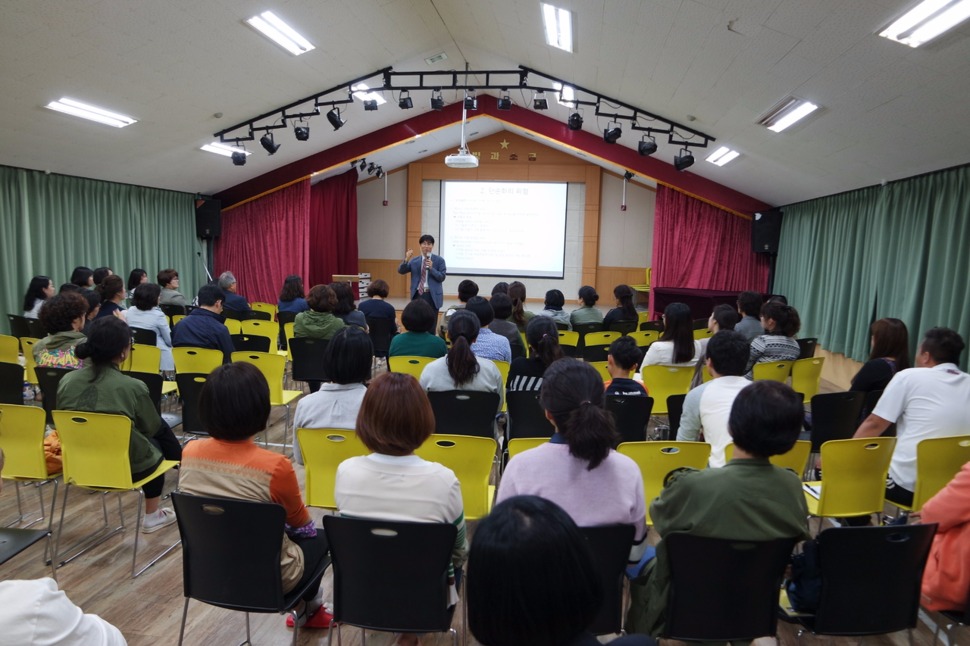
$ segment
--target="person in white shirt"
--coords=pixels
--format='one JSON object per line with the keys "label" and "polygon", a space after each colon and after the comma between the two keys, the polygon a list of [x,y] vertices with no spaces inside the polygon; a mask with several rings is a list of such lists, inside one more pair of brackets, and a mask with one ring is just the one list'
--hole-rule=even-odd
{"label": "person in white shirt", "polygon": [[956,366],[966,345],[958,333],[948,328],[936,327],[926,332],[916,357],[916,367],[897,372],[890,381],[874,410],[859,427],[855,434],[856,438],[878,436],[893,423],[897,424],[896,443],[890,464],[886,493],[887,500],[907,505],[911,505],[915,488],[917,444],[923,439],[961,435],[970,433],[970,376]]}
{"label": "person in white shirt", "polygon": [[666,307],[663,315],[664,331],[659,340],[651,343],[643,360],[643,366],[656,365],[685,366],[694,366],[703,349],[699,341],[693,339],[693,323],[689,307],[683,303],[671,303]]}
{"label": "person in white shirt", "polygon": [[706,368],[714,379],[689,391],[685,399],[681,421],[677,436],[677,441],[698,441],[702,431],[705,443],[711,444],[710,467],[719,468],[725,465],[725,448],[732,440],[728,427],[728,422],[732,406],[739,392],[752,383],[744,377],[750,346],[742,334],[724,329],[715,334],[707,344]]}

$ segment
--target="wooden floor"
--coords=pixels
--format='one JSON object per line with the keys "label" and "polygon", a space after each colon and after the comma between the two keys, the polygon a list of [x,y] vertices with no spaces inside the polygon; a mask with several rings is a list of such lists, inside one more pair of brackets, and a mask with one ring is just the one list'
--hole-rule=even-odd
{"label": "wooden floor", "polygon": [[[181,550],[176,549],[137,579],[130,579],[133,531],[130,526],[122,535],[113,538],[58,570],[59,585],[75,603],[87,612],[99,615],[119,628],[132,646],[176,644],[184,599],[182,593]],[[210,645],[237,644],[246,640],[243,613],[236,613],[190,601],[185,643]],[[100,521],[100,496],[74,491],[71,496],[64,536],[65,541],[94,529]],[[35,547],[0,568],[0,579],[36,578],[50,575],[50,569],[42,563],[43,547]],[[279,615],[251,615],[253,644],[289,644],[293,635]],[[173,525],[151,535],[142,535],[141,556],[163,548],[178,539],[177,527]],[[0,524],[9,524],[18,515],[13,483],[5,482],[0,499]],[[792,626],[779,622],[778,639],[782,644],[809,643],[822,639],[807,635],[797,638]],[[284,411],[279,408],[272,413],[268,441],[282,444]],[[867,643],[880,646],[909,644],[907,634],[903,632],[885,636],[866,638]],[[299,644],[325,644],[329,631],[307,629],[301,633]],[[915,645],[926,646],[933,644],[933,632],[922,622],[914,635]],[[368,633],[367,643],[379,646],[394,643],[393,634]],[[134,524],[137,495],[126,494],[124,507],[129,523]],[[343,643],[353,646],[361,643],[359,629],[348,628],[343,631]],[[446,636],[428,635],[421,642],[426,645],[451,643]],[[37,500],[34,490],[24,489],[24,503],[36,510]],[[332,578],[329,570],[323,581],[324,599],[331,600]],[[858,643],[859,639],[823,638],[838,646]],[[460,605],[455,615],[455,628],[461,633],[462,610]],[[166,493],[175,487],[175,474],[170,472],[166,485]],[[970,634],[963,632],[959,643],[970,643]],[[319,521],[323,513],[314,508],[310,513]],[[302,482],[302,467],[297,466],[297,472]],[[467,643],[478,644],[469,634]]]}

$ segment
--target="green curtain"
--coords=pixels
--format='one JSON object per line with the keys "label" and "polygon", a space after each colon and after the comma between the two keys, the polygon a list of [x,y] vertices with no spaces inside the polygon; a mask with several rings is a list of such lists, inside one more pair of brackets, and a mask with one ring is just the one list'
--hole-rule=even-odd
{"label": "green curtain", "polygon": [[[882,187],[868,188],[789,206],[785,211],[776,270],[775,291],[786,294],[802,316],[802,337],[818,337],[821,346],[863,362],[869,353],[868,325],[872,320],[884,317],[898,317],[908,325],[913,355],[923,333],[934,325],[955,329],[970,343],[970,204],[970,167],[961,167],[904,180]],[[961,364],[966,369],[970,352],[963,353]]]}
{"label": "green curtain", "polygon": [[0,276],[5,313],[22,314],[22,298],[33,275],[49,275],[57,286],[68,281],[74,266],[108,266],[125,278],[133,267],[145,269],[153,281],[158,270],[171,267],[180,271],[181,292],[191,297],[204,282],[197,252],[201,251],[195,232],[194,195],[190,194],[58,175],[0,166],[0,247],[5,269]]}

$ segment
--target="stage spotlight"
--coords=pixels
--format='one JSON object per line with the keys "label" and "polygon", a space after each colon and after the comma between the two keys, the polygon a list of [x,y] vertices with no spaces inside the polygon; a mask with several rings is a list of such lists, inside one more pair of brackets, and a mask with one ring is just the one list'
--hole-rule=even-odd
{"label": "stage spotlight", "polygon": [[326,115],[329,122],[333,127],[335,131],[340,129],[346,122],[340,118],[340,111],[338,107],[333,107]]}
{"label": "stage spotlight", "polygon": [[308,141],[310,133],[309,126],[304,124],[294,126],[294,134],[295,138],[299,141]]}
{"label": "stage spotlight", "polygon": [[631,180],[635,177],[634,173],[630,172],[631,171],[626,171],[624,174],[624,179],[627,180]]}
{"label": "stage spotlight", "polygon": [[510,110],[512,103],[510,98],[507,94],[497,101],[497,108],[500,110]]}
{"label": "stage spotlight", "polygon": [[272,133],[265,133],[260,139],[260,143],[262,147],[266,150],[269,155],[273,155],[278,151],[282,144],[275,144],[274,139]]}
{"label": "stage spotlight", "polygon": [[237,166],[245,166],[247,159],[247,155],[244,149],[241,148],[234,151],[231,155],[232,163]]}
{"label": "stage spotlight", "polygon": [[622,131],[618,124],[612,122],[609,127],[605,129],[603,134],[604,142],[610,144],[615,144],[622,134]]}
{"label": "stage spotlight", "polygon": [[430,101],[432,110],[438,111],[443,110],[444,106],[444,101],[439,91],[437,95],[433,94]]}
{"label": "stage spotlight", "polygon": [[641,156],[648,156],[653,154],[658,150],[658,146],[654,137],[650,135],[645,135],[638,145],[638,151]]}
{"label": "stage spotlight", "polygon": [[376,166],[372,161],[367,167],[367,171],[368,175],[370,175],[374,173],[377,167]]}
{"label": "stage spotlight", "polygon": [[477,110],[477,97],[473,95],[469,95],[464,97],[464,110]]}
{"label": "stage spotlight", "polygon": [[578,112],[574,112],[568,117],[567,125],[570,130],[582,130],[584,121],[582,115]]}
{"label": "stage spotlight", "polygon": [[363,100],[363,106],[365,111],[378,111],[378,104],[376,100]]}
{"label": "stage spotlight", "polygon": [[674,157],[674,165],[677,171],[682,171],[692,166],[695,160],[687,147],[680,150],[680,155]]}
{"label": "stage spotlight", "polygon": [[378,167],[375,172],[376,177],[379,179],[383,178],[385,174],[382,168]]}
{"label": "stage spotlight", "polygon": [[533,106],[535,110],[548,110],[548,102],[543,92],[538,92],[534,97]]}
{"label": "stage spotlight", "polygon": [[360,160],[360,164],[359,167],[360,171],[364,171],[366,167],[367,163],[366,159],[365,158]]}
{"label": "stage spotlight", "polygon": [[409,109],[413,108],[413,102],[409,95],[409,91],[402,91],[399,101],[399,109]]}

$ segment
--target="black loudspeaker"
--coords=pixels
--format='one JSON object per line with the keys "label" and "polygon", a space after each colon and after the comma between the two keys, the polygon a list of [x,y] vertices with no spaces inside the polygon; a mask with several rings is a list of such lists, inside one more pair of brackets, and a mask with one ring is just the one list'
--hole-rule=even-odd
{"label": "black loudspeaker", "polygon": [[221,234],[221,203],[217,200],[206,198],[200,198],[195,201],[196,207],[196,219],[197,237],[205,240],[219,237]]}
{"label": "black loudspeaker", "polygon": [[755,213],[752,222],[752,252],[777,255],[783,214],[779,208]]}

